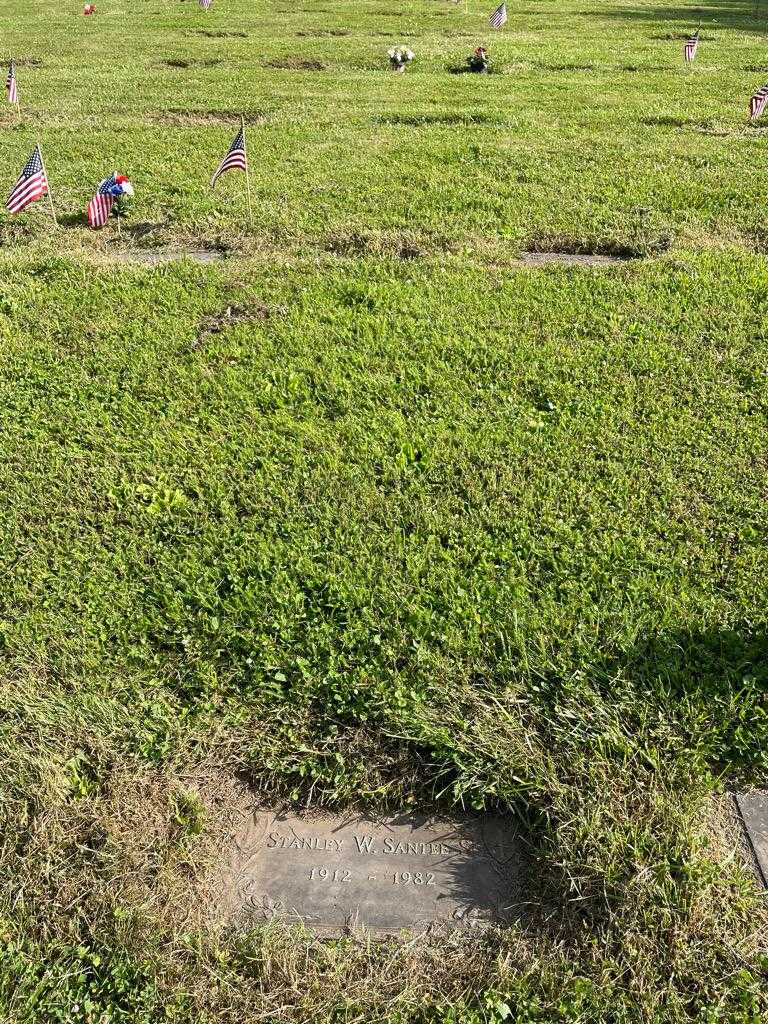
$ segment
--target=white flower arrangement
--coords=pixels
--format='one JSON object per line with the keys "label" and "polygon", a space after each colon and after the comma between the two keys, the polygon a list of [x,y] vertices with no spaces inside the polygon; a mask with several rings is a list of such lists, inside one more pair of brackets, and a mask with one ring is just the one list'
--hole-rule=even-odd
{"label": "white flower arrangement", "polygon": [[388,54],[391,65],[394,70],[401,71],[414,59],[414,52],[403,46],[399,46],[388,49]]}

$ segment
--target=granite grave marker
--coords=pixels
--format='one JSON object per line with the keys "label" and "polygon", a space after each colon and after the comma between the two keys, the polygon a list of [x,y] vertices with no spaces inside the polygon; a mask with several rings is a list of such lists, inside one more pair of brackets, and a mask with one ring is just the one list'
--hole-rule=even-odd
{"label": "granite grave marker", "polygon": [[768,887],[768,790],[754,790],[749,792],[741,793],[736,795],[736,802],[744,823],[745,829],[764,885]]}
{"label": "granite grave marker", "polygon": [[420,932],[441,928],[479,928],[491,922],[511,921],[520,902],[525,859],[523,845],[510,820],[492,816],[429,818],[409,815],[376,819],[354,815],[292,814],[259,809],[250,814],[237,836],[222,892],[227,917],[247,924],[277,918],[303,923],[319,934],[359,928],[392,934],[403,929]]}

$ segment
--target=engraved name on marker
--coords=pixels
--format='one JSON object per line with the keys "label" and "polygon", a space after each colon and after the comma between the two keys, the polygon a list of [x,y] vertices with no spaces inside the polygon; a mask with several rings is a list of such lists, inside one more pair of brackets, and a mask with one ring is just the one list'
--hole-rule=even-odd
{"label": "engraved name on marker", "polygon": [[346,815],[276,813],[257,809],[239,832],[224,886],[225,913],[244,925],[277,917],[302,923],[317,932],[335,932],[353,927],[382,932],[423,931],[441,926],[472,928],[511,920],[519,903],[524,860],[522,844],[509,820],[493,816],[465,816],[450,818],[430,818],[407,815],[383,819]]}

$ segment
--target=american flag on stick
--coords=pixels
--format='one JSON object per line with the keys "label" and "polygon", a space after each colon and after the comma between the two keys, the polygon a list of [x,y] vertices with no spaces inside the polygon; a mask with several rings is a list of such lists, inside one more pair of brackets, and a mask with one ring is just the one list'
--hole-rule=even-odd
{"label": "american flag on stick", "polygon": [[120,234],[120,224],[121,204],[124,198],[134,196],[133,186],[128,177],[117,172],[113,172],[109,177],[100,182],[95,195],[89,203],[87,212],[89,224],[92,228],[101,228],[107,223],[109,216],[116,204],[118,230]]}
{"label": "american flag on stick", "polygon": [[693,34],[686,39],[684,46],[684,59],[686,63],[692,62],[695,58],[699,40],[699,30],[697,29]]}
{"label": "american flag on stick", "polygon": [[[50,200],[49,186],[39,144],[37,144],[25,165],[5,204],[8,211],[13,214],[21,213],[30,205],[47,194]],[[51,211],[55,217],[51,201]]]}
{"label": "american flag on stick", "polygon": [[9,68],[5,85],[8,102],[18,105],[18,94],[16,77],[14,64],[11,61]]}
{"label": "american flag on stick", "polygon": [[488,20],[492,28],[497,28],[501,27],[508,21],[506,3],[502,3],[493,13]]}
{"label": "american flag on stick", "polygon": [[763,112],[768,101],[768,85],[765,85],[756,91],[750,100],[750,119],[755,120],[760,117]]}
{"label": "american flag on stick", "polygon": [[253,221],[250,188],[250,181],[246,149],[244,116],[240,117],[240,128],[223,159],[215,172],[211,181],[211,188],[213,189],[219,176],[226,171],[238,169],[244,171],[246,182],[246,191],[249,222],[252,226]]}
{"label": "american flag on stick", "polygon": [[232,142],[228,151],[215,172],[211,181],[211,189],[215,186],[216,182],[220,175],[226,171],[237,169],[242,170],[247,174],[248,168],[244,132],[244,128],[241,122],[241,127]]}
{"label": "american flag on stick", "polygon": [[206,11],[211,7],[212,0],[198,0],[200,8]]}
{"label": "american flag on stick", "polygon": [[95,229],[103,227],[107,222],[115,201],[115,196],[113,190],[117,186],[116,175],[112,173],[110,177],[101,182],[96,193],[89,203],[87,211],[89,226]]}

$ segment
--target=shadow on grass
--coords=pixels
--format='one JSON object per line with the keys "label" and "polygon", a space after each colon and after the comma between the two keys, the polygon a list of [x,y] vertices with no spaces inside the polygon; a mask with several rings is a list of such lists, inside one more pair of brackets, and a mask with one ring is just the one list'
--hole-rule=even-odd
{"label": "shadow on grass", "polygon": [[[167,226],[167,222],[143,222],[131,223],[122,218],[120,228],[123,239],[140,240]],[[58,226],[65,228],[88,228],[88,222],[87,211],[85,210],[58,214]],[[109,227],[116,227],[116,218],[111,214],[109,222]]]}
{"label": "shadow on grass", "polygon": [[716,770],[738,781],[764,779],[768,770],[768,627],[741,624],[730,628],[663,633],[647,638],[615,663],[612,674],[617,670],[630,682],[640,698],[645,692],[666,708],[677,732],[690,748],[692,755],[704,760]]}
{"label": "shadow on grass", "polygon": [[84,208],[82,211],[66,213],[57,213],[57,219],[59,227],[70,228],[86,227],[88,224],[87,214]]}
{"label": "shadow on grass", "polygon": [[447,65],[446,69],[450,74],[457,75],[474,75],[480,78],[496,75],[503,74],[501,70],[494,67],[490,67],[484,72],[479,72],[470,67],[466,64],[457,64]]}
{"label": "shadow on grass", "polygon": [[[603,17],[619,20],[653,23],[671,23],[676,22],[694,26],[700,21],[703,25],[716,26],[720,28],[734,28],[741,31],[764,32],[768,29],[768,2],[753,3],[748,0],[723,0],[723,2],[716,2],[698,6],[676,6],[664,7],[660,6],[626,7],[606,9],[601,13]],[[665,36],[655,35],[651,38],[683,38],[683,34],[671,33]]]}

